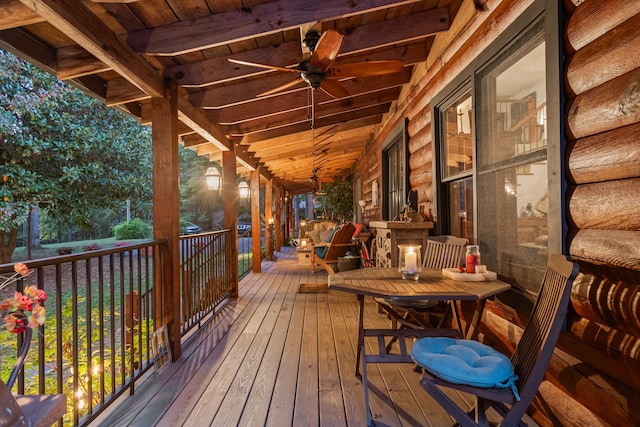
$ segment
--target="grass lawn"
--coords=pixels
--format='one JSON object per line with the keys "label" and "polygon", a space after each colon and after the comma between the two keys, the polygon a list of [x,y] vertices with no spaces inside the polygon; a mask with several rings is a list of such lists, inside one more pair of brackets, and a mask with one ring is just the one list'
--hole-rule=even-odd
{"label": "grass lawn", "polygon": [[[69,247],[73,249],[73,253],[78,253],[83,252],[83,247],[92,244],[98,244],[101,248],[106,249],[112,248],[115,243],[124,241],[118,241],[113,237],[108,238],[88,240],[42,245],[42,249],[32,249],[31,254],[31,259],[38,259],[59,256],[57,250],[62,247]],[[17,247],[13,254],[12,261],[16,262],[28,260],[26,247],[22,246],[23,247]],[[129,239],[125,241],[133,244],[141,242],[149,239]]]}

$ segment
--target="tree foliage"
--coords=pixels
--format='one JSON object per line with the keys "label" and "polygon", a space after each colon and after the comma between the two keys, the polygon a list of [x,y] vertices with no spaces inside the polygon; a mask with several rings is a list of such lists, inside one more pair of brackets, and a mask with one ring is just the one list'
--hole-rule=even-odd
{"label": "tree foliage", "polygon": [[350,179],[346,178],[344,179],[337,179],[332,183],[327,184],[325,188],[329,205],[338,215],[341,221],[345,222],[351,220],[353,202],[352,187]]}
{"label": "tree foliage", "polygon": [[[35,203],[48,215],[63,223],[86,227],[90,226],[93,215],[99,208],[120,211],[128,198],[143,211],[141,204],[148,208],[152,199],[151,177],[152,173],[151,131],[137,123],[127,115],[106,106],[69,85],[0,49],[0,174],[3,178],[0,193],[0,246],[13,252],[11,236],[25,219],[31,206]],[[3,251],[0,262],[10,262]]]}

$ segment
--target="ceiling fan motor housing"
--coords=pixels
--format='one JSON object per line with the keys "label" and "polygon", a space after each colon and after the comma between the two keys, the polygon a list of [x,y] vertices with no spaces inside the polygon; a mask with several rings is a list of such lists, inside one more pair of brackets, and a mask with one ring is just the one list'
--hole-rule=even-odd
{"label": "ceiling fan motor housing", "polygon": [[304,46],[306,47],[312,52],[314,51],[318,41],[320,37],[320,33],[316,31],[311,31],[307,32],[302,42],[303,42]]}

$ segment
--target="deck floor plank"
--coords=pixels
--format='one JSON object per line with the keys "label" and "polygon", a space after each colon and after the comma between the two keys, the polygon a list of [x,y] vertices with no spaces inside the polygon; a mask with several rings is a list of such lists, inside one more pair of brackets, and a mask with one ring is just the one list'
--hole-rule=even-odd
{"label": "deck floor plank", "polygon": [[[311,266],[298,264],[295,248],[283,248],[275,262],[263,262],[261,273],[247,275],[240,283],[238,298],[227,303],[211,321],[205,323],[183,343],[182,357],[156,376],[152,373],[136,387],[135,395],[122,400],[121,404],[95,420],[90,426],[241,426],[245,427],[266,426],[322,426],[365,426],[364,394],[362,383],[355,375],[355,361],[357,345],[358,301],[354,294],[335,291],[313,294],[298,293],[300,283],[327,283],[325,271],[311,272]],[[419,387],[419,376],[410,364],[368,364],[372,418],[377,426],[424,426],[439,427],[454,424],[447,413]],[[384,328],[389,324],[372,299],[366,297],[365,312],[366,327]],[[457,394],[453,398],[469,402],[469,397]],[[375,340],[367,339],[367,346],[377,347]]]}

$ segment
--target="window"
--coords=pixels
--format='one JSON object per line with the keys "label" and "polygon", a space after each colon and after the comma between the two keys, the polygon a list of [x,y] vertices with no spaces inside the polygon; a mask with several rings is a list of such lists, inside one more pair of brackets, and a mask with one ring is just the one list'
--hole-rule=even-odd
{"label": "window", "polygon": [[550,240],[558,242],[561,227],[556,226],[560,210],[549,211],[551,197],[559,199],[559,184],[549,185],[550,176],[560,174],[559,147],[559,136],[551,137],[547,112],[552,106],[555,115],[559,109],[559,101],[548,105],[549,81],[544,14],[538,17],[501,39],[501,45],[493,47],[493,54],[477,60],[457,81],[463,81],[434,100],[435,109],[438,168],[439,232],[453,234],[480,245],[482,260],[489,268],[521,287],[535,291],[541,281],[548,257]]}
{"label": "window", "polygon": [[463,95],[454,98],[453,102],[442,107],[440,115],[441,131],[441,163],[440,167],[443,186],[443,199],[447,205],[447,214],[444,219],[450,234],[469,239],[469,243],[474,243],[473,177],[474,167],[474,161],[472,131],[473,106],[471,92],[467,89]]}
{"label": "window", "polygon": [[[531,288],[541,281],[548,254],[548,200],[545,49],[543,34],[539,32],[532,37],[528,31],[519,42],[505,51],[477,75],[481,102],[479,109],[483,119],[483,126],[478,126],[477,161],[478,198],[478,238],[482,243],[483,262],[490,264],[499,272],[510,276],[527,288]],[[491,229],[503,231],[495,234]]]}
{"label": "window", "polygon": [[403,122],[396,130],[383,144],[382,159],[382,217],[386,220],[393,220],[396,215],[402,210],[407,202],[407,163],[406,148],[407,144],[405,124]]}

